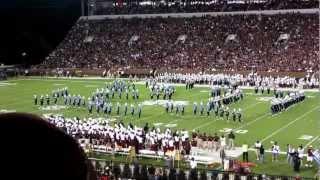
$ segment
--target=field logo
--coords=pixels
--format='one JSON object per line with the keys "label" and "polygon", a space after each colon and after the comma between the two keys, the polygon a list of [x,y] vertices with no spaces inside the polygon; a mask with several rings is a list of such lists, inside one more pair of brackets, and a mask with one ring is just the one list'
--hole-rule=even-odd
{"label": "field logo", "polygon": [[[228,128],[224,128],[220,130],[218,131],[220,132],[225,133],[229,133],[234,129]],[[249,131],[247,130],[235,130],[234,132],[238,134],[245,134]]]}
{"label": "field logo", "polygon": [[314,137],[310,135],[303,135],[301,136],[297,139],[304,140],[310,140]]}
{"label": "field logo", "polygon": [[272,97],[258,97],[257,100],[260,101],[268,102],[272,100],[274,98]]}
{"label": "field logo", "polygon": [[236,130],[235,133],[240,134],[245,134],[249,131],[247,130]]}
{"label": "field logo", "polygon": [[[150,100],[146,100],[148,101],[143,101],[142,104],[143,106],[147,106],[158,105],[165,107],[166,103],[169,102],[169,100],[154,100],[156,101]],[[189,103],[189,101],[170,101],[172,102],[173,102],[173,105],[176,106],[177,104],[181,104],[187,106]]]}
{"label": "field logo", "polygon": [[232,129],[230,128],[224,128],[220,130],[219,131],[219,132],[226,133],[228,133],[232,131]]}
{"label": "field logo", "polygon": [[40,110],[51,111],[55,111],[65,109],[68,107],[66,106],[58,105],[55,105],[51,106],[45,106],[39,107]]}

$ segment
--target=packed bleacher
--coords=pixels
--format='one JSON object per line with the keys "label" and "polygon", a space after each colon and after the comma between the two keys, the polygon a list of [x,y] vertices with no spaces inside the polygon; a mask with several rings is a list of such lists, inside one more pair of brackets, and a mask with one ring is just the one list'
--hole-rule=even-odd
{"label": "packed bleacher", "polygon": [[92,20],[79,20],[59,46],[53,51],[39,67],[46,68],[104,68],[113,70],[126,69],[161,69],[178,71],[183,69],[195,72],[210,70],[242,71],[251,70],[273,72],[299,72],[314,71],[318,69],[319,43],[319,27],[318,14],[291,14],[263,15],[237,15],[211,16],[184,18],[144,18]]}
{"label": "packed bleacher", "polygon": [[116,3],[106,5],[106,0],[95,0],[95,14],[101,15],[108,14],[139,14],[162,13],[181,13],[204,12],[215,12],[238,11],[263,10],[295,9],[316,8],[319,6],[319,1],[315,0],[275,0],[253,1],[231,0],[214,0],[210,1],[206,0],[193,0],[185,2],[183,1],[170,2],[164,1],[159,2],[145,1],[141,2],[137,1],[134,3],[131,1],[119,1]]}

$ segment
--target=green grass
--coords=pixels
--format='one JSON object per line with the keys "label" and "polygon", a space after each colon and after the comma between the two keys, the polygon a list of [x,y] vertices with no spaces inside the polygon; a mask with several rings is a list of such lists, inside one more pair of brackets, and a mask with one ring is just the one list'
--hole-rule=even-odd
{"label": "green grass", "polygon": [[[139,126],[143,126],[146,122],[151,126],[155,123],[163,123],[162,128],[167,124],[177,124],[173,129],[183,129],[191,131],[196,130],[210,134],[216,133],[221,134],[220,130],[224,128],[228,128],[236,130],[247,130],[248,132],[244,134],[236,134],[236,145],[239,146],[245,142],[253,145],[256,140],[262,140],[266,149],[270,149],[271,145],[270,141],[277,141],[280,145],[281,151],[286,151],[286,144],[290,143],[296,147],[301,144],[305,146],[309,143],[318,148],[320,145],[320,138],[310,143],[311,140],[302,140],[297,138],[303,135],[309,135],[315,137],[320,136],[320,96],[318,92],[308,92],[306,100],[289,108],[288,110],[274,116],[270,115],[270,104],[266,101],[260,101],[258,97],[266,97],[267,95],[253,94],[253,90],[245,90],[245,97],[243,101],[230,105],[230,109],[234,108],[242,108],[243,112],[243,123],[234,123],[216,119],[214,115],[208,117],[199,115],[195,116],[192,113],[192,105],[194,101],[199,102],[201,101],[206,102],[208,98],[209,88],[201,87],[197,87],[187,92],[184,87],[176,87],[176,93],[173,97],[174,100],[182,100],[189,101],[189,106],[186,107],[186,111],[184,116],[165,113],[164,107],[158,106],[144,106],[142,112],[142,118],[121,115],[118,119],[122,119],[126,123],[130,122]],[[38,106],[33,105],[33,94],[50,94],[53,89],[61,88],[67,86],[72,94],[80,94],[87,97],[96,89],[104,86],[106,80],[71,80],[51,79],[47,80],[35,79],[30,79],[26,80],[20,79],[13,79],[5,82],[16,83],[9,85],[0,85],[0,110],[14,110],[20,112],[29,112],[41,115],[47,113],[57,113],[62,114],[67,117],[77,116],[82,117],[98,117],[104,115],[95,113],[89,115],[86,108],[71,108],[58,111],[46,111],[40,110]],[[292,168],[288,166],[285,160],[283,159],[276,163],[270,163],[271,155],[266,153],[266,162],[255,167],[253,172],[283,175],[294,175]],[[140,92],[140,99],[136,102],[132,101],[131,96],[128,104],[133,103],[138,103],[149,99],[149,93],[144,85],[137,85]],[[300,175],[307,177],[313,177],[316,172],[316,168],[309,169],[303,168]],[[112,102],[118,102],[125,103],[125,98],[119,99],[116,95]],[[114,111],[111,116],[116,116]],[[58,102],[62,105],[62,99]],[[252,158],[255,155],[250,154]]]}

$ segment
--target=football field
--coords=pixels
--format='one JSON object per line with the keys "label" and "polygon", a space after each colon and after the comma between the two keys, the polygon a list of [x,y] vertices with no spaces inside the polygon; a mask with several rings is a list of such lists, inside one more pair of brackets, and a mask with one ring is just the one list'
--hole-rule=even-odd
{"label": "football field", "polygon": [[[244,89],[244,99],[229,105],[230,109],[237,108],[241,108],[243,122],[240,123],[218,118],[212,113],[208,116],[205,114],[201,116],[200,114],[194,115],[192,111],[194,102],[200,103],[202,100],[205,105],[209,97],[210,87],[200,87],[196,85],[194,89],[190,90],[186,90],[184,85],[178,86],[172,100],[186,103],[186,109],[184,115],[172,113],[166,113],[162,101],[157,102],[150,99],[149,90],[145,87],[144,82],[137,82],[135,86],[139,89],[140,95],[139,100],[134,101],[130,95],[128,102],[125,98],[119,99],[117,95],[112,99],[114,106],[116,102],[132,104],[143,104],[141,119],[136,115],[116,115],[114,108],[110,118],[113,121],[123,120],[124,124],[130,122],[135,125],[142,127],[148,122],[149,127],[155,126],[162,128],[168,128],[180,130],[184,129],[190,132],[195,131],[205,132],[212,135],[217,132],[220,135],[231,131],[235,132],[236,138],[235,142],[236,146],[241,146],[244,142],[252,146],[256,140],[261,140],[266,150],[270,150],[272,143],[277,141],[282,152],[286,152],[286,144],[292,144],[296,149],[301,143],[305,148],[311,144],[314,148],[320,148],[320,98],[319,91],[306,92],[306,100],[292,106],[284,112],[272,115],[270,111],[270,99],[273,95],[273,90],[269,95],[265,92],[264,94],[255,94],[253,89]],[[88,112],[87,107],[80,107],[64,106],[62,97],[58,100],[58,106],[51,105],[42,107],[34,105],[33,99],[33,95],[51,95],[53,90],[64,87],[68,87],[69,93],[88,97],[99,88],[104,87],[107,80],[91,79],[47,79],[33,78],[31,79],[14,79],[6,81],[0,81],[0,112],[28,112],[41,115],[50,113],[57,114],[61,114],[67,117],[73,117],[77,116],[81,118],[96,117],[107,117],[102,113],[98,114],[94,110],[91,116]],[[253,171],[263,173],[289,175],[294,175],[293,170],[286,162],[284,154],[279,162],[271,163],[271,153],[266,153],[266,163],[258,165]],[[313,177],[317,170],[316,168],[306,168],[302,167],[301,176]],[[254,154],[250,153],[250,160],[255,162]]]}

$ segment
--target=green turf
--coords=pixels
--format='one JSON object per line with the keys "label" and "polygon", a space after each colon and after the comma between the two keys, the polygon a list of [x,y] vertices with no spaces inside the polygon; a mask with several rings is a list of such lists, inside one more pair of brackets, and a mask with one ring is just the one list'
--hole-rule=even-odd
{"label": "green turf", "polygon": [[[277,141],[280,145],[281,151],[286,151],[286,144],[290,143],[296,147],[301,144],[304,146],[311,144],[315,147],[320,147],[320,138],[315,138],[320,136],[320,96],[318,92],[308,92],[306,100],[289,108],[288,110],[274,116],[270,115],[270,102],[258,100],[269,95],[253,94],[253,90],[245,90],[245,97],[243,101],[230,105],[230,108],[242,108],[244,123],[227,122],[224,120],[219,120],[213,115],[208,116],[192,115],[192,105],[195,100],[198,104],[201,100],[205,103],[207,101],[209,93],[209,88],[201,87],[197,87],[192,90],[187,91],[184,87],[176,87],[176,92],[173,97],[174,100],[181,100],[190,101],[186,109],[185,115],[176,115],[172,113],[167,114],[162,106],[143,106],[142,115],[140,119],[136,116],[132,117],[131,115],[116,117],[126,122],[131,122],[139,126],[143,126],[146,122],[151,126],[155,123],[162,123],[161,129],[168,124],[176,124],[177,126],[171,129],[183,129],[191,131],[196,130],[210,134],[216,133],[223,134],[219,131],[224,128],[228,128],[236,130],[247,130],[248,132],[244,134],[236,134],[236,145],[240,147],[242,143],[246,142],[253,145],[256,140],[262,140],[266,150],[270,149],[271,145],[270,141]],[[62,114],[67,117],[75,116],[86,117],[98,117],[104,115],[95,113],[89,115],[86,108],[71,108],[58,111],[48,111],[40,110],[38,106],[33,105],[33,94],[50,94],[53,89],[61,88],[67,86],[71,94],[80,94],[87,97],[96,89],[104,86],[106,80],[88,80],[30,79],[26,80],[20,79],[12,79],[12,80],[0,82],[0,110],[14,110],[20,112],[29,112],[38,114],[53,113],[57,113]],[[284,175],[294,175],[292,168],[288,167],[284,159],[277,163],[270,163],[271,155],[266,153],[267,162],[262,165],[258,164],[254,172]],[[133,103],[138,103],[149,99],[149,92],[144,85],[137,85],[140,92],[140,101],[134,102],[130,96],[128,104]],[[303,168],[300,174],[307,177],[313,177],[316,172],[316,168],[309,169]],[[310,135],[316,139],[303,140],[297,139],[303,135]],[[116,95],[112,102],[121,102],[122,104],[126,101],[123,97],[120,101]],[[2,84],[5,82],[13,83],[10,85]],[[111,116],[116,116],[114,111]],[[62,105],[62,99],[58,102]]]}

